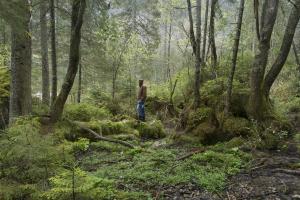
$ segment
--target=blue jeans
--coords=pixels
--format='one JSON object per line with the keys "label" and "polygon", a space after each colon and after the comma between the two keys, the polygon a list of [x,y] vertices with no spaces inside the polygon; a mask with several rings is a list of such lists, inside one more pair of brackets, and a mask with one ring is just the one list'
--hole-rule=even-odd
{"label": "blue jeans", "polygon": [[142,121],[145,121],[145,106],[143,101],[139,100],[137,104],[137,109],[138,119]]}

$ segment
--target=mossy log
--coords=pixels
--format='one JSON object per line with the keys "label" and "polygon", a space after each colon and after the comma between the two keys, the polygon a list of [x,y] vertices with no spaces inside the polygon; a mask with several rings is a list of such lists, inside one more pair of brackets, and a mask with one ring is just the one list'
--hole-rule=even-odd
{"label": "mossy log", "polygon": [[131,148],[135,148],[135,146],[127,142],[120,140],[104,137],[92,130],[84,126],[78,122],[76,122],[66,119],[69,123],[75,126],[78,126],[79,128],[92,135],[94,139],[99,140],[105,141],[118,144]]}

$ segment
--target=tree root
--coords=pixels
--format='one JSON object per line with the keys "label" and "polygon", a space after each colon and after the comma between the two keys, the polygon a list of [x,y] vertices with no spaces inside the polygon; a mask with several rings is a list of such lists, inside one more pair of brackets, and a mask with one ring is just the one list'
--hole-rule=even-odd
{"label": "tree root", "polygon": [[300,170],[294,170],[284,169],[279,168],[272,170],[272,172],[277,173],[283,173],[296,176],[300,176]]}
{"label": "tree root", "polygon": [[135,146],[127,142],[120,140],[104,137],[100,135],[92,130],[82,125],[78,122],[75,122],[68,119],[64,119],[67,121],[71,124],[75,125],[76,126],[77,126],[84,131],[88,132],[89,133],[93,136],[94,136],[94,139],[99,140],[105,141],[118,144],[131,148],[135,148]]}

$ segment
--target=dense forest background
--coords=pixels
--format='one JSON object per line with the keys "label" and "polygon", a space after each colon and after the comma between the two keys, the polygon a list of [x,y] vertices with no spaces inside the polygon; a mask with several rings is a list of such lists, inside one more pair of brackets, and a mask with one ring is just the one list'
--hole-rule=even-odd
{"label": "dense forest background", "polygon": [[[224,199],[299,198],[300,134],[300,0],[150,0],[14,0],[10,1],[0,0],[0,199],[205,199]],[[149,94],[146,103],[146,122],[137,121],[136,111],[138,83],[143,78]]]}

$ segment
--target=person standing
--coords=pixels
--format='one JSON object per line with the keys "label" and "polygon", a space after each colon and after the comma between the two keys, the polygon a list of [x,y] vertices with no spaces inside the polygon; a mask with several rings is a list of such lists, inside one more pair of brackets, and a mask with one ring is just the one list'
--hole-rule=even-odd
{"label": "person standing", "polygon": [[138,120],[143,121],[145,121],[145,103],[147,96],[147,88],[148,87],[144,86],[144,80],[139,80],[139,88],[137,100],[138,101],[137,104],[137,108]]}

